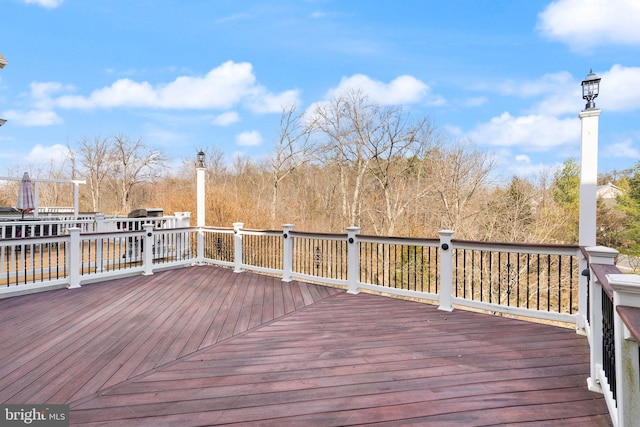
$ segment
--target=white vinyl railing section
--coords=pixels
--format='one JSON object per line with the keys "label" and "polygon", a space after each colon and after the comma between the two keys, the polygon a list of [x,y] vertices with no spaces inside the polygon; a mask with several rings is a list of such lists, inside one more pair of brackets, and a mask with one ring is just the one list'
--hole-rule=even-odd
{"label": "white vinyl railing section", "polygon": [[246,270],[282,276],[284,281],[301,280],[345,287],[351,294],[366,290],[436,301],[442,310],[450,311],[457,305],[497,312],[579,324],[580,252],[578,246],[560,245],[529,245],[462,241],[452,240],[453,231],[441,231],[439,239],[403,238],[359,235],[357,226],[347,229],[347,234],[332,234],[296,232],[291,225],[285,225],[283,230],[245,230],[242,223],[235,223],[233,229],[202,228],[203,257],[199,261],[230,267],[238,272]]}
{"label": "white vinyl railing section", "polygon": [[640,276],[632,274],[622,274],[614,264],[618,251],[604,247],[591,247],[585,249],[588,255],[589,267],[584,273],[589,279],[588,302],[589,341],[591,353],[590,362],[590,376],[587,383],[591,390],[604,394],[614,426],[619,427],[630,427],[637,426],[640,419],[640,353],[639,349],[640,337]]}
{"label": "white vinyl railing section", "polygon": [[[64,234],[48,233],[45,223],[40,223],[40,237],[28,224],[14,223],[0,241],[0,297],[57,288],[76,288],[92,282],[138,274],[150,275],[158,270],[203,264],[212,264],[230,268],[239,273],[248,270],[282,277],[283,281],[302,280],[343,287],[353,295],[365,290],[433,301],[444,312],[463,307],[574,324],[579,333],[587,335],[591,351],[590,389],[604,394],[615,426],[632,426],[640,417],[640,357],[638,353],[640,306],[640,276],[620,274],[613,261],[618,252],[607,248],[581,248],[569,245],[541,245],[494,243],[455,240],[453,231],[443,229],[437,239],[406,238],[359,235],[359,227],[349,227],[346,234],[298,233],[290,223],[281,230],[249,230],[241,223],[234,223],[233,228],[215,227],[180,227],[184,219],[150,218],[132,220],[123,218],[80,220],[52,223],[52,227],[64,228]],[[24,234],[16,238],[16,229]]]}

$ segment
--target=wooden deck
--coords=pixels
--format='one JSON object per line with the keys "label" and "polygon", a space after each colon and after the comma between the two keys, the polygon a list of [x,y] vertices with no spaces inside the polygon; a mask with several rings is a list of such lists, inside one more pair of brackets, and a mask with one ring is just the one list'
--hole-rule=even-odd
{"label": "wooden deck", "polygon": [[586,339],[571,330],[459,310],[447,314],[430,305],[367,294],[350,295],[341,290],[246,273],[237,274],[228,269],[204,266],[192,267],[89,285],[77,290],[61,290],[0,300],[0,403],[69,403],[72,425],[107,425],[192,426],[228,424],[290,426],[388,425],[471,426],[506,425],[533,426],[611,426],[605,402],[600,395],[587,391],[588,349]]}

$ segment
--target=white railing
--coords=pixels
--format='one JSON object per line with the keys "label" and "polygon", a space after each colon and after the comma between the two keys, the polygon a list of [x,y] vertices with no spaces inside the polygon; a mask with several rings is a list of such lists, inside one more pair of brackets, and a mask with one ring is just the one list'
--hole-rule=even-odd
{"label": "white railing", "polygon": [[142,230],[145,224],[153,224],[155,228],[168,229],[190,227],[190,212],[177,212],[172,216],[134,218],[122,217],[106,217],[101,214],[91,214],[75,217],[71,215],[51,215],[34,218],[17,218],[0,220],[0,238],[4,239],[11,238],[21,238],[54,236],[67,234],[69,228],[80,227],[83,233],[131,231]]}
{"label": "white railing", "polygon": [[235,223],[233,229],[202,228],[203,256],[201,261],[234,268],[237,272],[250,270],[262,273],[280,275],[287,281],[296,279],[346,287],[352,293],[367,290],[430,300],[439,303],[440,309],[450,311],[456,305],[496,312],[578,324],[580,289],[580,252],[578,246],[562,245],[524,245],[462,241],[452,240],[453,231],[441,231],[439,239],[403,238],[359,235],[357,227],[349,228],[347,234],[295,232],[292,225],[285,225],[283,230],[246,230],[241,223]]}
{"label": "white railing", "polygon": [[82,229],[78,227],[68,228],[66,235],[33,238],[7,239],[0,240],[0,298],[47,289],[64,287],[75,288],[87,283],[135,274],[153,274],[154,271],[191,265],[197,262],[197,243],[198,229],[192,228],[154,229],[154,224],[145,224],[143,230],[111,233],[82,233]]}
{"label": "white railing", "polygon": [[[80,227],[69,227],[63,236],[0,239],[0,297],[58,287],[75,288],[91,282],[136,274],[152,274],[158,270],[198,264],[212,264],[232,268],[238,273],[248,270],[282,277],[283,281],[302,280],[346,288],[352,295],[366,290],[435,301],[441,310],[450,311],[457,307],[468,307],[500,313],[565,322],[575,325],[578,331],[587,335],[591,351],[590,389],[604,394],[615,427],[630,426],[640,418],[640,359],[637,340],[639,327],[631,315],[620,317],[619,307],[626,306],[640,310],[640,275],[621,275],[614,262],[617,251],[605,248],[588,248],[583,252],[577,246],[491,243],[454,240],[452,231],[442,230],[438,239],[401,238],[359,235],[357,226],[348,228],[346,234],[326,234],[294,231],[293,225],[285,225],[282,230],[247,230],[238,222],[231,228],[198,227],[166,228],[164,219],[143,222],[125,221],[119,231],[86,232]],[[113,222],[102,222],[100,227],[109,228]]]}
{"label": "white railing", "polygon": [[604,394],[614,426],[619,427],[630,427],[637,426],[640,419],[640,359],[639,342],[640,316],[624,318],[620,314],[625,311],[640,313],[640,275],[622,274],[614,264],[618,252],[612,249],[603,247],[585,248],[588,254],[589,268],[587,276],[589,280],[589,319],[590,330],[589,339],[591,355],[590,360],[590,376],[588,380],[589,389]]}

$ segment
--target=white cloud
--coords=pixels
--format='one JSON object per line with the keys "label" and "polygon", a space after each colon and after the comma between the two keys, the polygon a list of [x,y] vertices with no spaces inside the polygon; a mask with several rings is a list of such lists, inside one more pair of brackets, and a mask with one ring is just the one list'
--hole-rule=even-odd
{"label": "white cloud", "polygon": [[55,104],[52,98],[53,95],[63,92],[73,91],[74,87],[70,85],[64,85],[58,82],[32,82],[30,85],[30,95],[34,105],[39,109],[51,109]]}
{"label": "white cloud", "polygon": [[636,160],[640,160],[640,150],[633,146],[633,141],[630,139],[625,139],[625,140],[606,146],[603,151],[603,155],[607,157],[631,159]]}
{"label": "white cloud", "polygon": [[215,117],[212,121],[212,125],[220,126],[224,127],[237,122],[240,121],[240,117],[238,113],[234,111],[229,111],[231,112],[226,112]]}
{"label": "white cloud", "polygon": [[477,144],[501,147],[520,147],[532,151],[546,151],[552,148],[578,141],[580,134],[580,123],[578,118],[572,118],[560,119],[555,117],[539,115],[528,115],[515,117],[506,112],[501,115],[493,118],[488,122],[480,124],[463,136]]}
{"label": "white cloud", "polygon": [[38,144],[31,149],[27,156],[28,162],[41,163],[60,162],[67,158],[68,152],[68,148],[61,144],[57,144],[50,146],[45,146]]}
{"label": "white cloud", "polygon": [[636,0],[557,0],[549,5],[544,11],[539,14],[537,29],[547,38],[565,43],[576,51],[587,49],[595,46],[613,44],[640,45],[640,32],[638,28],[640,24],[640,3]]}
{"label": "white cloud", "polygon": [[228,61],[201,77],[182,76],[169,83],[154,85],[148,82],[139,82],[129,79],[121,79],[108,86],[94,91],[88,96],[65,95],[55,99],[58,106],[65,108],[80,108],[84,109],[122,107],[145,107],[152,108],[187,109],[229,108],[241,102],[245,102],[257,112],[267,112],[280,111],[280,106],[274,107],[275,102],[297,102],[297,91],[291,90],[278,94],[273,94],[257,83],[250,63],[236,63]]}
{"label": "white cloud", "polygon": [[531,163],[531,160],[529,156],[522,154],[518,154],[520,155],[516,155],[515,158],[516,162],[520,163],[529,164]]}
{"label": "white cloud", "polygon": [[55,8],[59,6],[63,3],[63,0],[22,0],[27,4],[33,4],[46,8],[51,9]]}
{"label": "white cloud", "polygon": [[[395,105],[413,103],[424,100],[429,94],[430,90],[429,86],[416,78],[408,75],[399,76],[388,84],[380,81],[374,80],[367,76],[362,74],[357,74],[350,77],[343,77],[341,81],[337,87],[329,91],[326,98],[332,98],[343,94],[350,90],[360,90],[369,97],[372,102],[384,105]],[[440,105],[445,102],[441,97],[433,96],[430,102]]]}
{"label": "white cloud", "polygon": [[49,110],[32,110],[28,111],[8,110],[2,113],[2,117],[7,120],[22,126],[48,126],[62,123],[62,119],[54,112]]}
{"label": "white cloud", "polygon": [[607,110],[616,111],[628,111],[640,109],[640,86],[638,83],[640,80],[640,67],[625,67],[621,65],[613,65],[611,69],[601,75],[602,79],[600,86],[600,96],[595,101],[597,106]]}
{"label": "white cloud", "polygon": [[556,92],[560,89],[575,83],[573,76],[567,71],[546,74],[537,79],[529,81],[522,81],[508,80],[497,85],[498,92],[505,95],[510,95],[522,97],[532,97],[541,95],[545,95]]}
{"label": "white cloud", "polygon": [[541,99],[526,110],[526,113],[536,115],[555,116],[567,114],[575,114],[583,108],[581,96],[580,81],[575,79],[569,72],[563,71],[559,72],[546,74],[536,79],[530,80],[508,80],[496,85],[496,91],[502,95],[514,96],[521,98],[536,98]]}
{"label": "white cloud", "polygon": [[259,131],[254,130],[252,131],[246,131],[236,135],[235,139],[237,145],[242,146],[259,146],[262,142],[262,136]]}
{"label": "white cloud", "polygon": [[291,105],[299,105],[299,90],[290,90],[277,94],[267,93],[263,88],[259,88],[254,92],[256,92],[252,97],[248,97],[246,104],[248,108],[257,113],[278,113],[282,111],[282,108]]}

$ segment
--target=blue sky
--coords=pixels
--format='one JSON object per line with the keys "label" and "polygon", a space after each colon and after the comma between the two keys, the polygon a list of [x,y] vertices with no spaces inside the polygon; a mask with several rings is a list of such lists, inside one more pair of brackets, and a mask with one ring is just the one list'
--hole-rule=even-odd
{"label": "blue sky", "polygon": [[579,84],[591,69],[602,77],[601,92],[595,103],[601,110],[599,140],[599,172],[631,167],[640,160],[640,3],[636,0],[407,0],[399,1],[277,0],[271,1],[141,0],[0,0],[0,51],[9,64],[0,71],[0,117],[9,120],[0,130],[0,175],[51,164],[68,145],[83,139],[124,134],[165,152],[174,161],[192,157],[199,148],[218,147],[229,162],[236,155],[250,155],[257,160],[271,152],[278,130],[281,106],[296,102],[302,110],[349,88],[361,88],[373,101],[386,105],[400,105],[414,117],[429,115],[439,129],[495,154],[501,176],[535,177],[543,170],[556,167],[569,157],[580,158],[580,112],[584,107]]}

